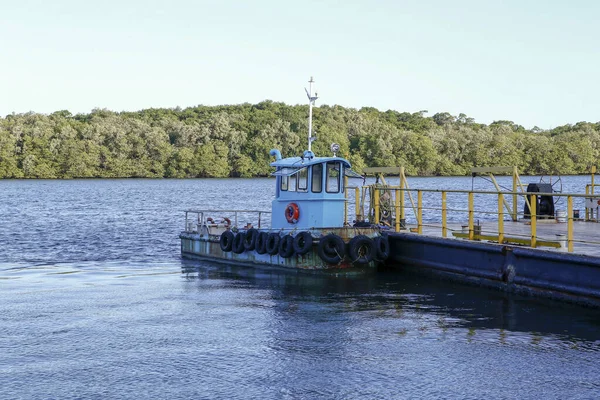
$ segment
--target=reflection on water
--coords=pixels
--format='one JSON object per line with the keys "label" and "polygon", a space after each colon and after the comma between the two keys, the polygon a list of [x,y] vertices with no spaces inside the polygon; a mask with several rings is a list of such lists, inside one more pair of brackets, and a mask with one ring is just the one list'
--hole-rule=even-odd
{"label": "reflection on water", "polygon": [[[285,365],[291,372],[303,367],[322,369],[332,368],[342,374],[354,375],[345,364],[358,368],[366,368],[367,380],[378,388],[375,392],[383,398],[395,392],[378,380],[411,381],[411,386],[399,391],[409,396],[462,398],[471,396],[477,399],[484,391],[489,397],[552,398],[587,396],[600,392],[600,385],[597,379],[600,375],[600,312],[594,310],[547,301],[538,301],[458,284],[426,281],[397,273],[389,273],[361,278],[345,278],[274,272],[241,267],[184,264],[181,275],[200,293],[204,293],[217,282],[220,287],[233,287],[237,290],[262,293],[251,303],[243,306],[269,311],[269,322],[262,333],[268,334],[267,345],[284,360],[293,357]],[[550,381],[546,392],[522,387],[520,383],[523,379],[539,384]],[[457,385],[447,393],[440,388],[446,385]],[[306,359],[298,362],[297,353],[306,355]],[[356,390],[360,388],[341,379]],[[322,366],[319,357],[326,357]],[[368,396],[374,393],[361,392]]]}
{"label": "reflection on water", "polygon": [[274,290],[273,296],[279,299],[294,300],[322,305],[333,304],[345,312],[367,311],[379,317],[400,319],[411,323],[397,331],[402,335],[447,335],[451,329],[454,335],[460,332],[465,340],[497,341],[504,344],[514,341],[527,341],[538,346],[546,344],[589,349],[593,351],[600,349],[600,310],[593,309],[542,299],[536,299],[453,282],[426,279],[399,272],[386,272],[360,277],[339,277],[258,269],[234,266],[212,266],[206,264],[199,266],[193,262],[185,261],[181,272],[187,280],[231,279],[236,282],[243,282],[253,287]]}
{"label": "reflection on water", "polygon": [[519,297],[463,285],[412,277],[396,272],[360,277],[342,278],[182,261],[175,263],[139,264],[86,262],[0,268],[0,385],[3,389],[0,398],[190,398],[480,398],[484,393],[487,398],[592,398],[600,391],[600,335],[599,331],[600,311]]}

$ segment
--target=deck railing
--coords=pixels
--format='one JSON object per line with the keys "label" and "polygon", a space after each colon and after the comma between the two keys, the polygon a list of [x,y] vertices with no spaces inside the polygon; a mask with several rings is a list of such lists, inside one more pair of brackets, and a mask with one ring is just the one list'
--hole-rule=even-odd
{"label": "deck railing", "polygon": [[[596,197],[595,193],[600,193],[600,191],[596,190],[597,187],[600,187],[600,184],[593,184],[594,180],[592,178],[592,184],[587,184],[586,187],[586,196],[589,197]],[[599,219],[600,215],[596,212],[594,217],[594,210],[592,209],[587,209],[586,207],[586,220]]]}
{"label": "deck railing", "polygon": [[[369,185],[361,187],[347,187],[346,224],[365,219],[365,209],[372,209],[371,223],[389,225],[390,229],[398,232],[405,230],[413,233],[473,240],[481,240],[529,246],[533,248],[546,247],[589,253],[592,248],[600,248],[600,229],[592,229],[584,222],[599,222],[600,203],[597,208],[585,207],[586,200],[595,199],[591,184],[586,189],[586,194],[537,193],[427,189],[413,189],[396,186]],[[192,225],[201,226],[211,216],[217,224],[227,219],[232,227],[242,227],[249,224],[257,228],[270,227],[271,212],[259,210],[186,210],[185,231]],[[552,196],[561,208],[556,215],[539,217],[536,196]],[[511,209],[506,199],[519,198]],[[380,202],[383,193],[390,194],[385,202]],[[382,208],[390,212],[381,220]],[[528,216],[522,211],[526,203],[529,209]],[[347,215],[355,215],[353,222]],[[585,214],[578,213],[585,208]]]}
{"label": "deck railing", "polygon": [[[376,224],[389,224],[391,229],[397,232],[406,229],[414,233],[474,240],[478,240],[525,245],[533,248],[542,247],[557,248],[573,252],[575,245],[600,245],[600,235],[596,241],[579,222],[592,221],[597,222],[599,206],[596,210],[596,220],[587,207],[585,218],[574,215],[574,201],[582,205],[592,192],[586,190],[586,194],[540,193],[426,189],[412,189],[393,186],[370,185],[362,188],[355,188],[354,211],[357,221],[365,218],[365,207],[372,210],[372,222]],[[557,210],[555,215],[539,217],[537,207],[537,196],[552,196],[561,207],[566,199],[566,209]],[[392,195],[386,201],[387,206],[392,205],[392,215],[388,218],[381,220],[381,198],[383,192]],[[506,199],[519,198],[511,209]],[[523,210],[526,203],[529,209],[529,214],[525,215]],[[576,225],[581,234],[576,237],[575,232]],[[364,199],[373,198],[372,205]],[[372,197],[365,194],[372,190]],[[449,197],[453,198],[449,206]]]}
{"label": "deck railing", "polygon": [[212,218],[214,222],[220,221],[233,227],[240,227],[240,222],[243,224],[250,225],[257,228],[261,228],[266,226],[270,226],[271,220],[271,211],[255,210],[185,210],[185,228],[187,231],[190,223],[200,225],[206,224],[208,218]]}

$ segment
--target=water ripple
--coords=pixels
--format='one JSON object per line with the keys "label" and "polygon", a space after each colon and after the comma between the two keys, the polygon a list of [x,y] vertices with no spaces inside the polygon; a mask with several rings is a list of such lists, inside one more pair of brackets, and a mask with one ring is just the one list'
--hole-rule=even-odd
{"label": "water ripple", "polygon": [[[257,208],[269,209],[272,180],[235,180],[240,191],[231,191],[231,180],[176,180],[0,181],[0,374],[0,399],[162,398],[301,399],[391,399],[399,398],[528,399],[598,398],[600,377],[600,311],[515,296],[479,288],[415,278],[398,272],[358,278],[334,278],[180,261],[177,235],[184,208],[213,204],[216,192],[234,208],[245,208],[249,197]],[[256,200],[256,192],[268,194]]]}

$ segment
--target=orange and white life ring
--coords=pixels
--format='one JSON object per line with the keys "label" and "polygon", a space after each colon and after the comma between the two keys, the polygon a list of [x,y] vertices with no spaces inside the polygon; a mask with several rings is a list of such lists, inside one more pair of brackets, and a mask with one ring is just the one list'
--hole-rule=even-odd
{"label": "orange and white life ring", "polygon": [[286,207],[285,212],[285,216],[288,223],[290,223],[294,224],[298,221],[300,214],[298,205],[295,203],[289,203]]}

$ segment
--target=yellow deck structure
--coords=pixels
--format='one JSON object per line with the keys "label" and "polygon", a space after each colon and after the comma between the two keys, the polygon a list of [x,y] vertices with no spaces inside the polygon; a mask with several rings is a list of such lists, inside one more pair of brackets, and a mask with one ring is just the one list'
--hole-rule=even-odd
{"label": "yellow deck structure", "polygon": [[[378,177],[375,184],[354,189],[356,220],[360,221],[367,217],[375,224],[389,224],[393,232],[408,232],[438,237],[509,244],[596,256],[600,256],[600,225],[597,221],[600,208],[600,197],[594,194],[594,176],[596,169],[592,167],[592,182],[585,187],[585,193],[537,193],[526,192],[515,167],[473,168],[472,175],[488,175],[496,190],[490,191],[423,189],[411,189],[402,167],[366,168],[364,174],[374,174]],[[538,217],[536,207],[538,196],[551,196],[562,199],[566,205],[566,210],[561,210],[562,215]],[[512,191],[502,191],[495,178],[494,173],[512,174]],[[589,207],[580,215],[572,209],[576,198],[584,198]],[[396,174],[401,178],[398,186],[386,185],[384,174]],[[439,221],[429,223],[424,217],[433,214],[440,215]],[[518,208],[518,203],[527,205],[529,212],[527,218]],[[407,213],[417,222],[408,225],[404,223]],[[448,207],[448,196],[453,196],[453,208]],[[448,222],[450,215],[452,221],[461,220],[465,222]],[[365,199],[371,199],[367,207]],[[458,197],[460,206],[456,206]]]}

